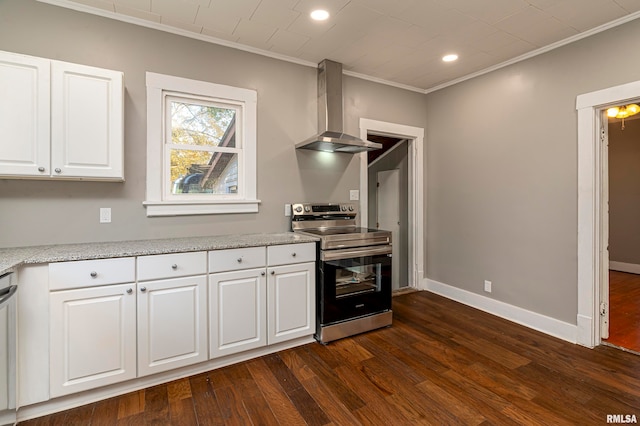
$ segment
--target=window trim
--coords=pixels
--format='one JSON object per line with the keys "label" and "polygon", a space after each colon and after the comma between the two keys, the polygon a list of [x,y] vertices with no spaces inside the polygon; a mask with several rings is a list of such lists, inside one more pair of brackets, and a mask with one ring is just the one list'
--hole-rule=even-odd
{"label": "window trim", "polygon": [[[147,160],[146,199],[143,203],[148,217],[163,216],[241,213],[257,213],[260,200],[256,199],[257,179],[257,148],[256,144],[257,124],[257,92],[253,90],[188,79],[179,77],[147,72],[146,76],[147,94]],[[244,182],[243,195],[232,199],[222,197],[215,200],[169,200],[164,197],[163,171],[165,159],[164,150],[164,108],[165,94],[174,96],[178,94],[196,99],[200,97],[208,97],[223,101],[228,100],[230,104],[240,104],[243,112],[241,132],[244,136],[242,143],[243,170],[239,170],[239,182]]]}

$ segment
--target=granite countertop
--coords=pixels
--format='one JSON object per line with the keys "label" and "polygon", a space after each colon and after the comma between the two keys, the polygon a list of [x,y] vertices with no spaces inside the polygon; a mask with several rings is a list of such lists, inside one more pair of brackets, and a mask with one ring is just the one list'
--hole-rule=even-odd
{"label": "granite countertop", "polygon": [[0,274],[4,273],[25,264],[32,264],[123,257],[214,250],[301,243],[318,241],[318,238],[290,232],[280,233],[249,234],[178,238],[113,242],[70,244],[24,247],[6,248],[0,249]]}

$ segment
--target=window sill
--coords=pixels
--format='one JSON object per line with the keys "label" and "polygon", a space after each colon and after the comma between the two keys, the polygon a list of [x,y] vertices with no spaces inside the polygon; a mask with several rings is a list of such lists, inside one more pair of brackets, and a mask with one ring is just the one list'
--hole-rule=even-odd
{"label": "window sill", "polygon": [[243,213],[257,213],[260,200],[236,200],[232,201],[205,202],[191,201],[167,202],[147,201],[143,202],[147,212],[147,217],[170,216],[195,215],[220,214]]}

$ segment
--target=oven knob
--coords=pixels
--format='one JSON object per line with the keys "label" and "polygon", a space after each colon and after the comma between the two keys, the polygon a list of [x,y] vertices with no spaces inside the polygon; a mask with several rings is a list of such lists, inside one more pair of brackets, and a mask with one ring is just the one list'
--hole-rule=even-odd
{"label": "oven knob", "polygon": [[302,210],[302,206],[296,206],[294,210],[299,213],[302,212],[303,208]]}
{"label": "oven knob", "polygon": [[311,210],[312,209],[308,206],[305,206],[304,210],[306,211],[304,212],[310,212]]}
{"label": "oven knob", "polygon": [[354,209],[353,206],[349,206],[348,210],[351,211],[355,210]]}
{"label": "oven knob", "polygon": [[347,210],[346,206],[342,206],[341,209],[343,212]]}

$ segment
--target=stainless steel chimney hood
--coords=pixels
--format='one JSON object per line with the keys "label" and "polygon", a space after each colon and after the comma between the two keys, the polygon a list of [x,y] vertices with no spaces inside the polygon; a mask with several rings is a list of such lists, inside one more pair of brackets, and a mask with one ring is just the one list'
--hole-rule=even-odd
{"label": "stainless steel chimney hood", "polygon": [[342,85],[342,64],[325,59],[318,65],[318,126],[320,133],[297,144],[295,149],[306,149],[320,151],[332,152],[355,153],[374,150],[382,148],[382,144],[376,143],[343,133],[343,108]]}

